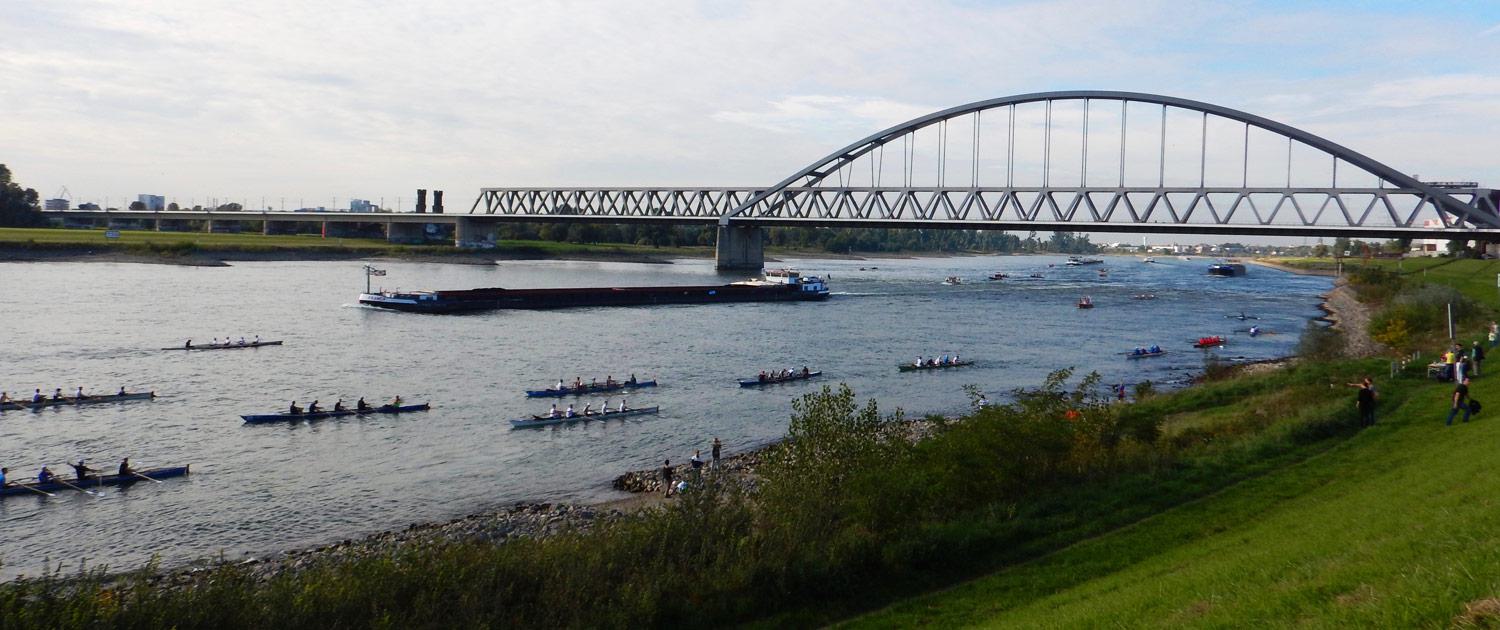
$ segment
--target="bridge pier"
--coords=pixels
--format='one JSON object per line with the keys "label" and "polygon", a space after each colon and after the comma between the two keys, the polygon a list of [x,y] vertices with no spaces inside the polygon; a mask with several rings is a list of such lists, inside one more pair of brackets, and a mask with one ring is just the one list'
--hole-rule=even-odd
{"label": "bridge pier", "polygon": [[454,246],[459,247],[471,247],[482,242],[493,242],[493,226],[475,219],[459,217],[454,220]]}
{"label": "bridge pier", "polygon": [[388,222],[386,225],[386,234],[388,242],[401,243],[416,243],[422,241],[424,237],[423,232],[423,225],[419,223]]}
{"label": "bridge pier", "polygon": [[763,229],[753,226],[719,225],[718,230],[716,248],[716,268],[720,270],[760,270],[764,267]]}

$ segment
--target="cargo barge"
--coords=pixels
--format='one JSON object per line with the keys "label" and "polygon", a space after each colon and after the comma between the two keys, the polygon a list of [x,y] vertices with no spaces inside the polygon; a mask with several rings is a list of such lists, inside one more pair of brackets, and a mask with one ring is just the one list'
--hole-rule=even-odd
{"label": "cargo barge", "polygon": [[1238,263],[1226,263],[1217,263],[1210,266],[1207,272],[1211,275],[1229,277],[1246,275],[1246,268],[1244,264]]}
{"label": "cargo barge", "polygon": [[487,288],[456,290],[396,292],[385,291],[362,293],[359,298],[360,304],[393,310],[424,313],[451,313],[503,309],[548,309],[585,307],[823,300],[828,298],[829,290],[823,279],[789,270],[769,271],[764,278],[711,286],[652,286],[630,287],[521,289]]}

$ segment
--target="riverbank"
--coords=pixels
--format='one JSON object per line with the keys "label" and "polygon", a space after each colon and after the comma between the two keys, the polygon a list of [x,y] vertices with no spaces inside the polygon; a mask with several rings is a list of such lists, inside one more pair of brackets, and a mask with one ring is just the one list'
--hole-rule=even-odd
{"label": "riverbank", "polygon": [[1328,276],[1337,276],[1336,270],[1329,268],[1313,268],[1289,265],[1278,262],[1265,259],[1258,258],[1256,259],[1250,259],[1246,262],[1255,265],[1299,275]]}

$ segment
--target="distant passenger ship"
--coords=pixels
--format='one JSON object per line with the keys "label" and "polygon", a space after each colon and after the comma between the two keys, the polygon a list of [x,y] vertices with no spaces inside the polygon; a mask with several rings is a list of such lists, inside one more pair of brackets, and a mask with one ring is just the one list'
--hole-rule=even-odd
{"label": "distant passenger ship", "polygon": [[428,313],[448,313],[500,309],[546,309],[580,307],[747,302],[826,300],[830,293],[824,280],[815,276],[804,276],[793,270],[772,270],[764,278],[710,286],[667,286],[525,289],[488,288],[459,290],[362,293],[358,302],[369,306],[402,311]]}

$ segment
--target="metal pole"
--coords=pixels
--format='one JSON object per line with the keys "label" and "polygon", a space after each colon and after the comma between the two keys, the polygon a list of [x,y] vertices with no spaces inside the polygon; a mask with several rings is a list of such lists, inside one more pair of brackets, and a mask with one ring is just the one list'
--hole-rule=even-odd
{"label": "metal pole", "polygon": [[1164,188],[1164,170],[1166,141],[1167,107],[1164,103],[1161,110],[1161,127],[1160,131],[1161,135],[1160,145],[1159,168],[1159,188]]}
{"label": "metal pole", "polygon": [[1090,103],[1090,99],[1084,99],[1082,131],[1082,153],[1081,166],[1080,187],[1087,187],[1087,168],[1088,146],[1088,122]]}
{"label": "metal pole", "polygon": [[1044,166],[1042,182],[1043,188],[1048,188],[1050,181],[1050,143],[1052,111],[1052,101],[1047,99],[1044,127]]}
{"label": "metal pole", "polygon": [[1452,311],[1452,306],[1451,302],[1447,304],[1447,316],[1448,334],[1450,341],[1455,338]]}
{"label": "metal pole", "polygon": [[1332,187],[1337,189],[1337,168],[1338,160],[1337,156],[1332,156]]}
{"label": "metal pole", "polygon": [[1007,188],[1013,188],[1014,163],[1014,147],[1015,119],[1016,105],[1010,105],[1007,156]]}
{"label": "metal pole", "polygon": [[1202,119],[1200,153],[1200,188],[1205,187],[1206,175],[1206,152],[1207,130],[1207,112],[1202,112]]}
{"label": "metal pole", "polygon": [[971,186],[977,188],[978,186],[979,162],[980,134],[981,123],[980,118],[982,111],[977,111],[975,115],[973,129],[973,142],[972,140],[973,153],[971,161],[972,165],[972,171]]}
{"label": "metal pole", "polygon": [[1291,189],[1292,167],[1292,139],[1288,136],[1287,143],[1288,141],[1287,156],[1287,164],[1286,187]]}
{"label": "metal pole", "polygon": [[1121,99],[1121,135],[1120,150],[1119,173],[1119,187],[1123,188],[1125,184],[1125,177],[1127,130],[1127,109],[1128,101]]}
{"label": "metal pole", "polygon": [[1244,141],[1243,148],[1242,171],[1242,188],[1248,188],[1248,154],[1249,132],[1249,124],[1245,122],[1244,129]]}

